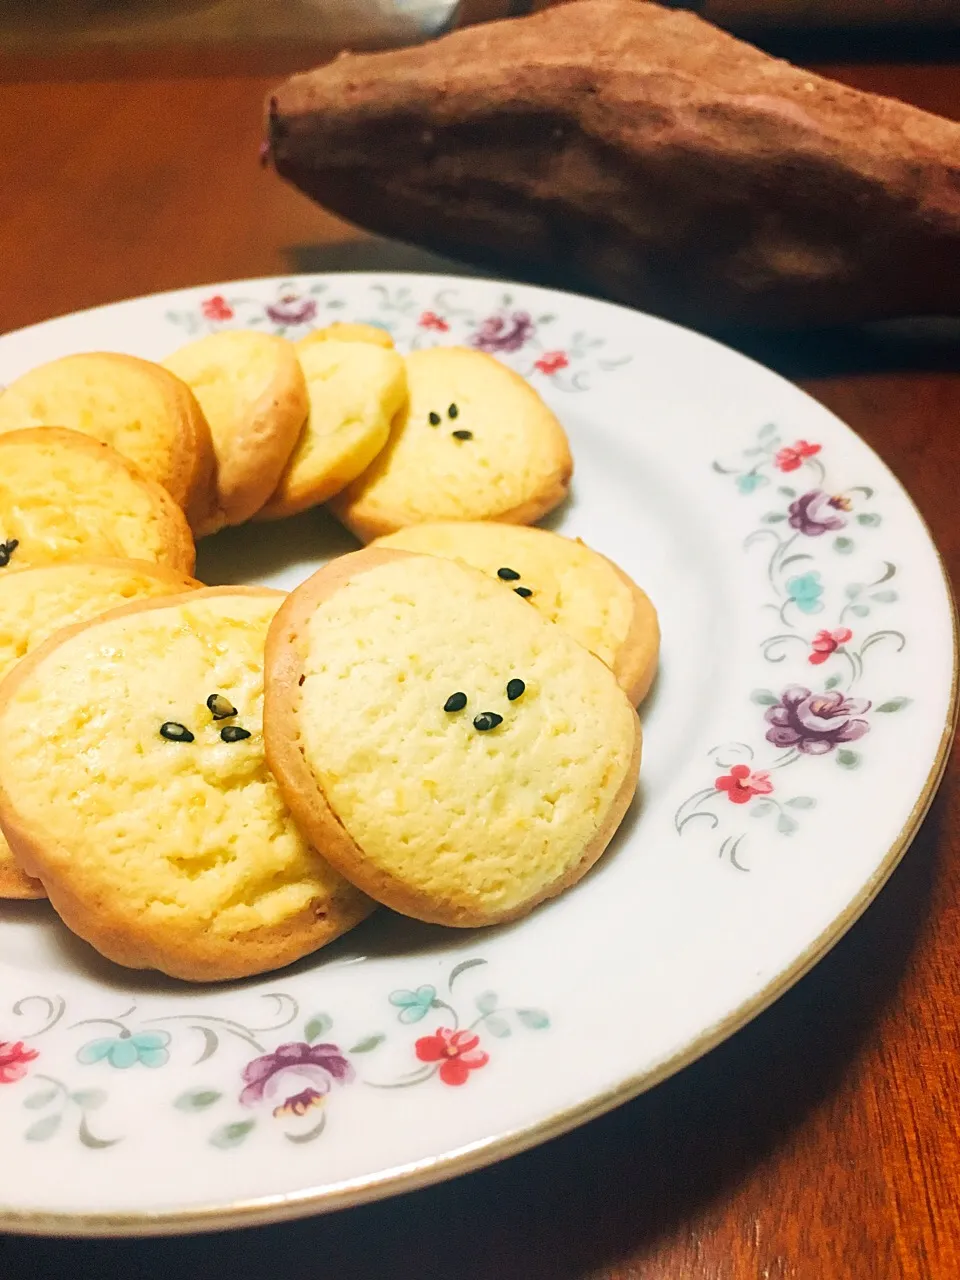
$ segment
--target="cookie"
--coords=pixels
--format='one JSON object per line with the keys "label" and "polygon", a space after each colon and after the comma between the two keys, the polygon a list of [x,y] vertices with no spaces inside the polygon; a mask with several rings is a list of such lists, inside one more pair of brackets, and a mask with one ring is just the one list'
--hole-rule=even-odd
{"label": "cookie", "polygon": [[209,424],[216,458],[215,509],[198,532],[201,536],[225,525],[241,524],[253,516],[273,493],[305,423],[308,407],[306,384],[293,344],[278,336],[246,330],[225,330],[205,336],[175,351],[163,365],[191,388]]}
{"label": "cookie", "polygon": [[[11,672],[18,662],[58,630],[99,615],[134,600],[179,593],[201,586],[187,575],[140,561],[102,559],[51,565],[0,575],[0,681]],[[37,898],[45,896],[42,883],[25,875],[16,864],[4,839],[0,834],[0,898]]]}
{"label": "cookie", "polygon": [[373,905],[339,876],[301,836],[265,762],[262,741],[263,648],[267,630],[283,594],[256,588],[222,587],[131,605],[62,632],[25,659],[6,680],[0,705],[0,824],[20,865],[42,881],[54,907],[69,927],[109,959],[132,968],[152,968],[182,979],[204,981],[240,978],[284,966],[324,945],[367,915]]}
{"label": "cookie", "polygon": [[144,476],[160,484],[187,513],[191,526],[197,529],[210,512],[214,458],[209,428],[190,388],[162,366],[132,356],[110,353],[92,353],[65,357],[41,365],[14,381],[0,396],[0,432],[39,426],[61,426],[77,430],[108,444],[135,463]]}
{"label": "cookie", "polygon": [[448,522],[411,526],[372,544],[440,556],[470,564],[524,598],[551,621],[557,623],[611,668],[634,706],[646,696],[657,670],[660,637],[657,613],[647,596],[618,566],[577,539],[570,539],[546,530],[494,523]]}
{"label": "cookie", "polygon": [[274,494],[260,511],[258,519],[275,519],[299,513],[328,499],[361,473],[377,455],[388,439],[391,422],[406,398],[405,362],[397,352],[365,341],[339,341],[331,339],[298,344],[298,355],[306,379],[310,405],[309,414],[299,440]]}
{"label": "cookie", "polygon": [[334,512],[363,542],[409,525],[436,520],[494,520],[516,524],[531,524],[565,499],[573,468],[567,439],[559,422],[526,381],[489,355],[464,348],[440,347],[413,352],[406,358],[409,402],[394,424],[389,442],[368,469],[330,504]]}
{"label": "cookie", "polygon": [[393,348],[394,344],[392,337],[386,330],[378,326],[363,323],[335,322],[329,325],[313,331],[300,340],[297,345],[301,352],[315,343],[327,341],[362,342],[369,343],[386,348]]}
{"label": "cookie", "polygon": [[193,572],[196,549],[184,514],[164,488],[144,478],[133,464],[109,446],[76,431],[52,427],[0,433],[0,571],[99,556],[145,560],[188,575]]}
{"label": "cookie", "polygon": [[301,828],[344,875],[372,897],[406,915],[450,926],[488,925],[515,918],[579,880],[606,848],[635,792],[640,756],[639,718],[608,667],[565,632],[487,575],[453,561],[385,548],[369,548],[332,561],[288,597],[271,626],[267,644],[264,728],[268,761]]}

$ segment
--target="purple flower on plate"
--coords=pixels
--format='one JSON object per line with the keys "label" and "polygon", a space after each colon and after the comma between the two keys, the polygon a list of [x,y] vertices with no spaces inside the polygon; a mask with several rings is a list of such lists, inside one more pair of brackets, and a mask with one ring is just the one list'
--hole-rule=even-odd
{"label": "purple flower on plate", "polygon": [[353,1068],[337,1046],[329,1043],[311,1044],[303,1042],[291,1042],[279,1046],[276,1050],[251,1061],[242,1071],[245,1086],[240,1095],[240,1103],[251,1108],[263,1102],[277,1102],[273,1115],[290,1114],[301,1116],[314,1106],[322,1105],[334,1082],[346,1083],[354,1077]]}
{"label": "purple flower on plate", "polygon": [[517,311],[509,315],[504,313],[488,316],[478,327],[471,340],[471,346],[489,354],[500,352],[513,352],[521,349],[534,332],[535,326],[533,319],[527,312]]}
{"label": "purple flower on plate", "polygon": [[807,536],[818,536],[831,531],[836,531],[845,527],[847,521],[836,512],[850,510],[849,500],[842,496],[831,496],[819,489],[814,489],[802,495],[789,505],[789,523],[792,528]]}
{"label": "purple flower on plate", "polygon": [[286,326],[300,325],[312,321],[317,313],[317,302],[311,298],[306,298],[291,292],[282,294],[276,302],[267,305],[265,309],[268,316],[275,324]]}
{"label": "purple flower on plate", "polygon": [[869,700],[846,697],[838,691],[815,693],[801,686],[789,686],[781,695],[779,703],[765,711],[765,718],[771,726],[766,735],[767,740],[779,748],[795,747],[807,754],[816,755],[830,753],[837,745],[854,741],[865,735],[870,727],[867,721],[858,717],[870,709]]}

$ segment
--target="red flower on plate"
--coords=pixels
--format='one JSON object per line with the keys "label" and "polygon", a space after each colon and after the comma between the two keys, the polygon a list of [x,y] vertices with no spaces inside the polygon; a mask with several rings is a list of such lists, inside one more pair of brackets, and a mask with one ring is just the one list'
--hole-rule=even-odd
{"label": "red flower on plate", "polygon": [[729,799],[733,804],[746,804],[753,796],[771,794],[774,788],[767,772],[751,772],[747,765],[741,764],[732,767],[729,774],[717,778],[715,782],[716,789],[727,793]]}
{"label": "red flower on plate", "polygon": [[790,472],[798,469],[804,460],[815,455],[820,452],[822,446],[818,444],[813,444],[801,439],[792,446],[785,447],[779,450],[774,458],[775,465],[783,472]]}
{"label": "red flower on plate", "polygon": [[816,635],[811,643],[812,651],[808,657],[810,664],[818,665],[826,661],[831,654],[852,638],[852,631],[844,627],[832,631],[820,630]]}
{"label": "red flower on plate", "polygon": [[204,300],[201,304],[201,309],[204,316],[208,321],[221,322],[228,321],[234,317],[234,310],[223,296],[218,294]]}
{"label": "red flower on plate", "polygon": [[15,1082],[21,1079],[26,1075],[28,1063],[36,1059],[39,1055],[36,1050],[26,1048],[22,1041],[14,1042],[0,1041],[0,1084],[7,1084]]}
{"label": "red flower on plate", "polygon": [[546,375],[552,375],[569,366],[569,359],[563,351],[550,351],[544,353],[535,363],[535,368]]}
{"label": "red flower on plate", "polygon": [[439,332],[448,332],[450,327],[446,319],[432,311],[426,310],[421,315],[418,321],[419,327],[429,330],[433,330]]}
{"label": "red flower on plate", "polygon": [[415,1048],[418,1059],[428,1063],[440,1062],[439,1075],[444,1084],[454,1086],[463,1085],[467,1080],[470,1072],[484,1066],[489,1060],[488,1054],[478,1048],[480,1037],[468,1030],[455,1030],[439,1027],[434,1035],[420,1038],[416,1042]]}

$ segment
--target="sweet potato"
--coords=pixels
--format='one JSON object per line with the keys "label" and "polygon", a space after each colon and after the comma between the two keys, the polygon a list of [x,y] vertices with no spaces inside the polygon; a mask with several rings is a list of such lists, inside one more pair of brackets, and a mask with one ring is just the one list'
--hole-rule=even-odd
{"label": "sweet potato", "polygon": [[276,171],[326,207],[370,229],[467,259],[515,270],[551,273],[578,287],[699,325],[756,324],[786,327],[925,313],[960,313],[960,125],[896,101],[856,91],[776,60],[691,15],[635,0],[581,0],[523,18],[467,29],[415,48],[341,58],[282,84],[270,102],[267,139]]}

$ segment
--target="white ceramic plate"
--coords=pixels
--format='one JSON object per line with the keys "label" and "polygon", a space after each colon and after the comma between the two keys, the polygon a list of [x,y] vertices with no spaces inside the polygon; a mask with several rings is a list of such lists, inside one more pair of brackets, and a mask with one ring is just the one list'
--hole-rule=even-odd
{"label": "white ceramic plate", "polygon": [[[78,1234],[192,1230],[306,1214],[417,1187],[510,1154],[605,1111],[697,1057],[768,1004],[823,954],[867,905],[905,849],[930,801],[946,757],[954,716],[956,657],[951,599],[937,554],[912,503],[882,462],[830,413],[771,372],[698,335],[611,305],[536,289],[436,276],[345,275],[234,283],[126,302],[23,330],[0,341],[0,382],[64,352],[109,348],[159,359],[188,338],[222,326],[258,326],[296,336],[337,318],[385,325],[402,348],[463,341],[494,353],[529,378],[567,426],[577,466],[572,499],[552,524],[614,558],[648,591],[661,613],[664,649],[659,680],[643,711],[645,744],[641,794],[603,861],[581,885],[514,927],[449,933],[380,914],[312,960],[260,980],[198,989],[110,966],[65,931],[44,903],[0,905],[0,1228]],[[258,582],[291,587],[352,540],[316,511],[283,524],[232,531],[201,546],[199,574],[210,582]]]}

